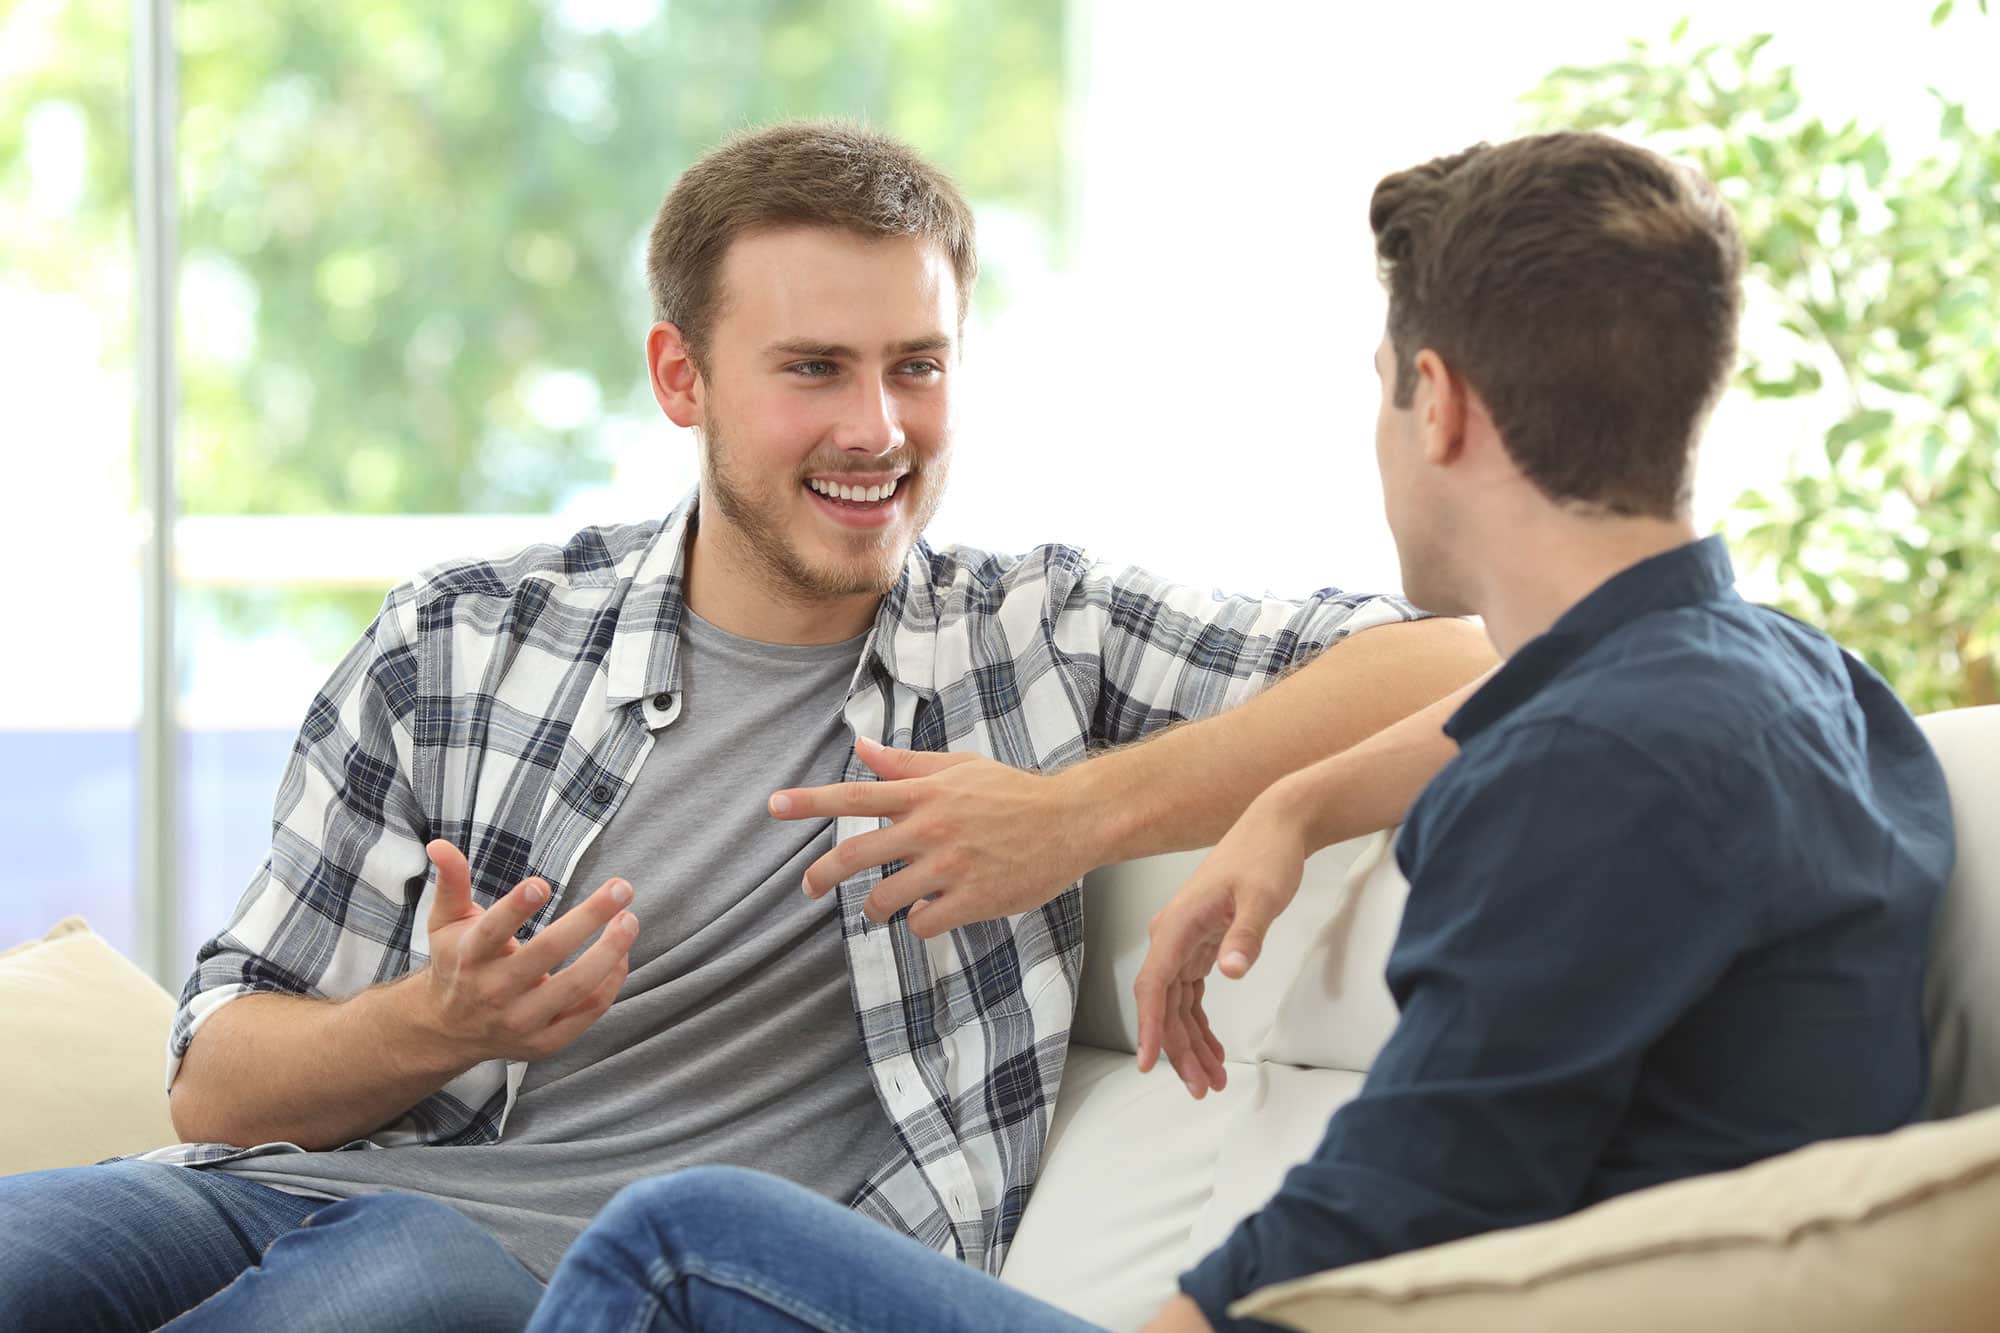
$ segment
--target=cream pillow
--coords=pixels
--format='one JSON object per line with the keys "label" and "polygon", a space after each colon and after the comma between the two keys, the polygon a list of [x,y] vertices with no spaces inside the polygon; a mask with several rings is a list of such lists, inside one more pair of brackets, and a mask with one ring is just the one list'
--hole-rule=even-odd
{"label": "cream pillow", "polygon": [[5,1071],[6,1096],[0,1098],[0,1175],[90,1162],[175,1142],[162,1076],[165,1044],[175,1006],[171,997],[74,916],[57,924],[45,937],[0,953],[0,1069]]}
{"label": "cream pillow", "polygon": [[1231,1312],[1312,1333],[1409,1333],[1475,1330],[1483,1333],[1752,1333],[1795,1329],[1826,1333],[1971,1333],[2000,1325],[2000,1108],[1879,1136],[1819,1144],[1739,1170],[1682,1181],[1611,1200],[1565,1219],[1481,1236],[1273,1286],[1232,1305]]}
{"label": "cream pillow", "polygon": [[[1385,968],[1400,926],[1409,887],[1394,854],[1397,827],[1376,834],[1363,843],[1339,885],[1334,905],[1319,924],[1278,1005],[1271,1026],[1256,1051],[1258,1060],[1307,1068],[1367,1072],[1398,1022],[1399,1011],[1386,983]],[[1296,902],[1272,933],[1291,928],[1299,906]]]}

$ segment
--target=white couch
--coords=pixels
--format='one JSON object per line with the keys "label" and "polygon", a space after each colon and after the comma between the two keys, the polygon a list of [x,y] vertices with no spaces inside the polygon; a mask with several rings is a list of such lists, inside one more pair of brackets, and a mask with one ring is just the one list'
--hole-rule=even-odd
{"label": "white couch", "polygon": [[[1069,1066],[1054,1116],[1042,1180],[1031,1200],[1002,1276],[1011,1283],[1115,1330],[1139,1326],[1175,1291],[1175,1278],[1274,1192],[1288,1166],[1313,1151],[1332,1111],[1355,1094],[1396,1016],[1381,975],[1407,890],[1384,836],[1329,848],[1312,859],[1298,899],[1273,929],[1260,961],[1242,982],[1211,982],[1206,1007],[1229,1056],[1229,1088],[1197,1104],[1166,1065],[1143,1077],[1135,1069],[1136,1020],[1131,985],[1145,952],[1148,922],[1201,859],[1196,852],[1109,867],[1092,876],[1086,889],[1087,956]],[[1940,918],[1932,976],[1933,1114],[1952,1115],[2000,1104],[2000,706],[1934,715],[1922,721],[1947,770],[1957,823],[1960,861]]]}
{"label": "white couch", "polygon": [[[1298,900],[1273,931],[1259,963],[1242,982],[1213,984],[1207,1007],[1231,1060],[1228,1091],[1195,1103],[1169,1069],[1137,1075],[1132,981],[1144,954],[1148,921],[1201,859],[1190,853],[1108,868],[1092,876],[1086,895],[1088,950],[1078,1020],[1042,1175],[1002,1275],[1010,1282],[1115,1330],[1137,1327],[1173,1293],[1176,1277],[1273,1193],[1287,1167],[1313,1150],[1332,1111],[1355,1093],[1396,1016],[1381,975],[1406,890],[1384,836],[1329,849],[1313,859]],[[1842,1328],[2000,1329],[2000,1269],[1983,1258],[2000,1247],[2000,1114],[1965,1115],[2000,1102],[2000,706],[1924,718],[1950,779],[1959,837],[1959,865],[1940,918],[1930,997],[1934,1112],[1975,1135],[1930,1150],[1927,1182],[1988,1180],[1987,1195],[1960,1194],[1955,1222],[1936,1213],[1906,1219],[1901,1281],[1943,1289],[1968,1267],[1990,1275],[1990,1290],[1952,1294],[1971,1315],[1881,1322],[1867,1309]],[[0,957],[0,1056],[23,1077],[0,1102],[0,1173],[85,1161],[153,1146],[172,1137],[159,1078],[159,1040],[173,1009],[170,998],[77,921]],[[1600,1330],[1612,1326],[1596,1315],[1557,1321],[1547,1305],[1497,1314],[1407,1298],[1421,1283],[1396,1259],[1343,1271],[1371,1272],[1361,1320],[1344,1308],[1323,1326],[1342,1329]],[[1492,1237],[1470,1267],[1546,1286],[1533,1270],[1549,1255],[1570,1257],[1608,1227],[1594,1215],[1628,1202],[1619,1199],[1567,1222]],[[1870,1187],[1909,1196],[1910,1171],[1850,1158],[1799,1164],[1868,1217],[1887,1216],[1865,1197]],[[1880,1272],[1880,1251],[1833,1250],[1814,1266],[1761,1275],[1781,1310],[1795,1308],[1799,1283],[1837,1288],[1827,1274]],[[1663,1309],[1649,1329],[1834,1328],[1834,1320],[1720,1320]],[[1656,1289],[1635,1288],[1633,1273],[1597,1266],[1616,1309],[1688,1287],[1674,1272],[1651,1274]],[[1759,1221],[1781,1243],[1802,1229],[1841,1240],[1818,1201]],[[1432,1266],[1428,1289],[1466,1289],[1463,1263]],[[1695,1256],[1701,1284],[1713,1284],[1722,1260],[1711,1246]],[[1890,1310],[1911,1310],[1906,1289],[1872,1292]],[[1773,1186],[1810,1196],[1796,1169]],[[1405,1257],[1418,1260],[1481,1244],[1477,1239]],[[1930,1260],[1940,1276],[1922,1277],[1911,1253]],[[1629,1251],[1658,1254],[1661,1247],[1642,1237]],[[1742,1223],[1741,1188],[1727,1208]],[[1767,1193],[1764,1176],[1741,1184]],[[1639,1327],[1621,1313],[1618,1331]]]}

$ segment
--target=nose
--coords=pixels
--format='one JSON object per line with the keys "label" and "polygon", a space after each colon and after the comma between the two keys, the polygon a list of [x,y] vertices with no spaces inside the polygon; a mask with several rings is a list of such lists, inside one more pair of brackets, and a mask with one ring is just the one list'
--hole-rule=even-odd
{"label": "nose", "polygon": [[896,402],[888,385],[858,376],[833,432],[833,445],[845,452],[873,455],[885,454],[902,447],[905,437]]}

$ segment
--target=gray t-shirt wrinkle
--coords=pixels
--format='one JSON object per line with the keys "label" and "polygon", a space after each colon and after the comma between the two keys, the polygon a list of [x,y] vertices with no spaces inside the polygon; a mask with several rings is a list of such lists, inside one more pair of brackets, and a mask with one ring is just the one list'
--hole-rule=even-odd
{"label": "gray t-shirt wrinkle", "polygon": [[710,1163],[759,1166],[845,1203],[873,1170],[901,1149],[863,1060],[834,899],[808,900],[800,890],[805,869],[834,844],[831,821],[779,822],[766,812],[771,791],[839,780],[852,746],[841,708],[864,641],[805,647],[760,644],[728,634],[690,615],[684,631],[680,717],[660,731],[626,802],[578,863],[567,896],[577,903],[613,874],[632,882],[639,928],[626,982],[613,1006],[572,1047],[528,1066],[500,1142],[472,1147],[429,1146],[257,1157],[222,1169],[276,1187],[339,1198],[385,1190],[420,1192],[454,1205],[485,1227],[543,1281],[587,1220],[624,1184],[675,1168]]}

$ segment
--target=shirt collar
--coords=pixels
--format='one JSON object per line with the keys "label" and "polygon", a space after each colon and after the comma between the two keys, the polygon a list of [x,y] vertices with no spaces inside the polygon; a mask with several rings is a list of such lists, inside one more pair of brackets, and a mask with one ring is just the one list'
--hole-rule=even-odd
{"label": "shirt collar", "polygon": [[1649,614],[1712,600],[1731,588],[1736,580],[1726,545],[1719,536],[1710,536],[1652,556],[1612,576],[1564,613],[1546,632],[1523,645],[1448,720],[1443,730],[1461,746],[1529,700],[1598,643],[1625,626]]}
{"label": "shirt collar", "polygon": [[[696,521],[699,499],[698,489],[677,505],[644,550],[619,610],[619,625],[608,654],[606,708],[615,710],[643,698],[678,692],[682,629],[686,619],[686,543]],[[856,683],[869,677],[872,665],[893,680],[927,697],[933,694],[934,654],[912,650],[931,636],[899,636],[898,627],[908,623],[935,624],[936,589],[932,573],[933,553],[921,540],[913,548],[897,581],[884,597],[857,668]]]}

